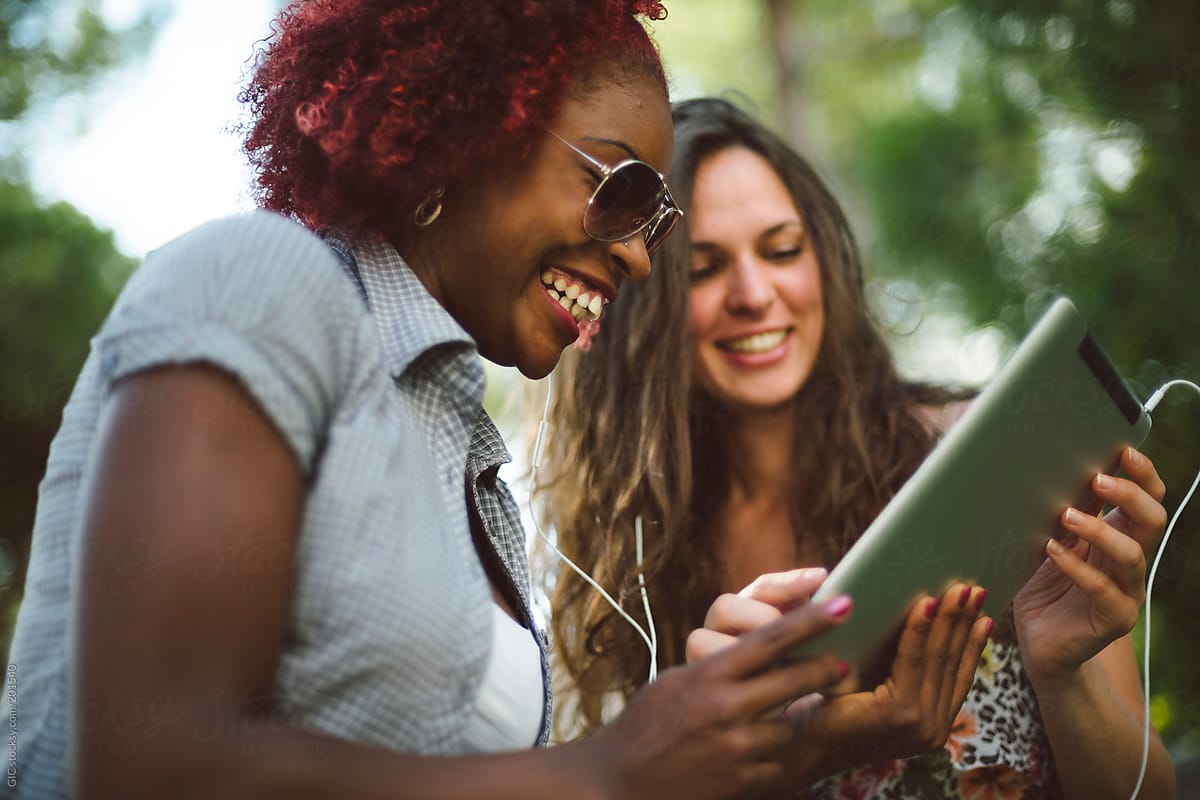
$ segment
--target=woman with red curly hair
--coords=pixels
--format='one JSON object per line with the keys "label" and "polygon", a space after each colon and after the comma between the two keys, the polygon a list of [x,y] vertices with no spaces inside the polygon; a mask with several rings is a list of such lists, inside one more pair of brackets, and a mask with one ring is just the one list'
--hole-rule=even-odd
{"label": "woman with red curly hair", "polygon": [[661,174],[672,150],[670,113],[662,65],[642,23],[666,14],[651,0],[498,0],[470,3],[307,0],[284,9],[243,97],[254,115],[246,139],[264,211],[206,225],[155,251],[132,277],[98,336],[64,414],[41,489],[27,588],[10,659],[6,718],[17,720],[6,786],[22,798],[252,797],[257,798],[725,798],[768,791],[783,773],[775,750],[792,735],[777,709],[840,678],[842,666],[826,658],[767,670],[796,644],[843,620],[849,603],[811,604],[712,658],[665,673],[611,725],[586,741],[545,751],[549,700],[544,637],[531,613],[523,531],[513,499],[496,472],[508,453],[482,406],[484,377],[477,355],[543,377],[573,340],[591,335],[621,282],[646,278],[650,257],[679,217]]}

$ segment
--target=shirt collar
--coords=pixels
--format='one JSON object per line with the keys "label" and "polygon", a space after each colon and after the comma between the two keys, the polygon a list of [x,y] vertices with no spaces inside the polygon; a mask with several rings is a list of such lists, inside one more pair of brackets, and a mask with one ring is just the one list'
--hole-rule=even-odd
{"label": "shirt collar", "polygon": [[[340,257],[347,271],[353,275],[376,322],[391,377],[396,381],[427,352],[444,366],[432,370],[443,382],[461,390],[451,393],[450,399],[470,435],[468,467],[473,481],[483,475],[489,483],[494,483],[496,467],[513,460],[494,424],[482,406],[486,378],[474,340],[432,296],[391,244],[380,238],[353,241],[337,232],[323,232],[326,242]],[[438,348],[446,360],[431,352]]]}
{"label": "shirt collar", "polygon": [[510,463],[512,458],[504,443],[502,436],[489,415],[481,408],[478,412],[472,432],[467,461],[468,475],[474,481],[482,479],[490,486],[495,484],[499,465]]}
{"label": "shirt collar", "polygon": [[[423,354],[442,345],[453,345],[447,349],[469,351],[470,356],[478,356],[475,341],[430,293],[389,242],[381,238],[367,238],[352,241],[337,233],[326,234],[326,241],[357,275],[368,306],[375,317],[391,376],[396,380]],[[482,378],[482,365],[477,364]]]}

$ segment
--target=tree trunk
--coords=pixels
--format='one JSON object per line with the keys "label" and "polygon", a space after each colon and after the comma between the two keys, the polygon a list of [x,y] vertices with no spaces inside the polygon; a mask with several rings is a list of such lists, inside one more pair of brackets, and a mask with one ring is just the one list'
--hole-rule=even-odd
{"label": "tree trunk", "polygon": [[802,39],[797,21],[796,7],[800,4],[795,0],[766,0],[770,23],[769,40],[778,78],[778,106],[781,114],[782,134],[789,143],[799,149],[804,129],[803,109],[804,105],[804,76],[805,70]]}

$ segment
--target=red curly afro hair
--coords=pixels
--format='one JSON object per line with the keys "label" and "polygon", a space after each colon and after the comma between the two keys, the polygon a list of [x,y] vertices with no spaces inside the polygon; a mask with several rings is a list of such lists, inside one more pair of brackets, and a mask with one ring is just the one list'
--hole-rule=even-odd
{"label": "red curly afro hair", "polygon": [[239,97],[252,113],[243,147],[257,175],[256,198],[260,206],[294,216],[313,229],[332,225],[389,232],[434,188],[474,174],[496,160],[509,161],[528,152],[536,130],[555,118],[570,82],[648,76],[667,89],[659,54],[640,21],[665,18],[663,4],[644,0],[435,0],[297,0],[282,11],[250,81]]}

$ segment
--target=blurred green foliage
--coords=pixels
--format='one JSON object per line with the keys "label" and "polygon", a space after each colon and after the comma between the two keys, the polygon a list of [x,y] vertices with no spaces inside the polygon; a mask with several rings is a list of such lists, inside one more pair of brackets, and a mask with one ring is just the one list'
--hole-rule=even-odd
{"label": "blurred green foliage", "polygon": [[[4,457],[0,464],[0,536],[4,542],[5,569],[0,575],[0,597],[6,606],[19,598],[13,573],[25,564],[38,482],[43,472],[48,445],[58,425],[61,411],[88,350],[88,341],[97,328],[134,261],[117,253],[110,233],[97,230],[88,219],[66,204],[40,205],[26,186],[0,181],[0,441],[4,442]],[[7,642],[11,620],[6,612],[0,618],[0,636]]]}
{"label": "blurred green foliage", "polygon": [[30,140],[29,116],[61,97],[82,92],[102,73],[146,48],[170,8],[161,0],[148,3],[139,19],[125,30],[113,30],[101,19],[99,0],[0,0],[0,178],[23,178],[28,149],[36,144]]}
{"label": "blurred green foliage", "polygon": [[65,203],[47,203],[36,197],[26,181],[27,159],[36,135],[30,119],[59,99],[75,97],[104,71],[144,50],[162,19],[162,6],[151,6],[131,28],[116,31],[103,24],[96,1],[0,0],[0,444],[0,641],[7,650],[27,557],[38,483],[43,473],[49,443],[59,424],[61,411],[88,350],[88,341],[98,327],[134,262],[117,251],[111,233],[97,229],[89,219]]}
{"label": "blurred green foliage", "polygon": [[[758,0],[755,13],[713,0],[675,3],[658,33],[680,96],[738,90],[759,106],[759,112],[832,178],[851,210],[876,284],[923,286],[917,316],[950,310],[978,326],[997,325],[1014,341],[1056,293],[1067,294],[1080,306],[1099,338],[1143,398],[1169,376],[1200,380],[1200,338],[1196,324],[1200,287],[1200,7],[1194,0],[867,0]],[[1154,601],[1152,693],[1155,719],[1177,752],[1195,751],[1200,724],[1200,615],[1194,614],[1189,588],[1200,583],[1199,504],[1182,518],[1158,574]],[[1162,403],[1145,446],[1168,485],[1167,510],[1173,510],[1200,466],[1200,401],[1181,390]],[[758,71],[720,71],[713,51],[694,19],[704,19],[718,41],[757,53]],[[771,28],[781,16],[800,34],[800,53],[781,53]],[[795,98],[778,94],[802,87],[801,113],[783,111]]]}

